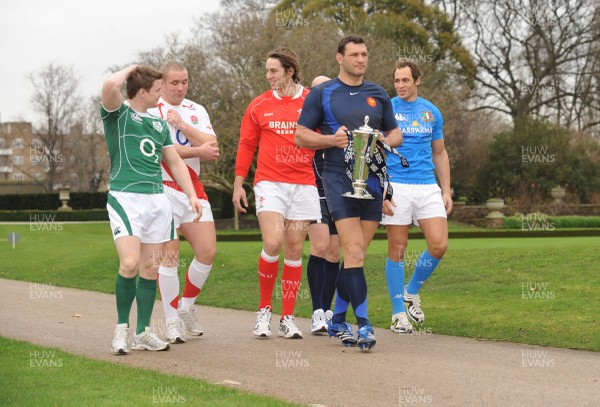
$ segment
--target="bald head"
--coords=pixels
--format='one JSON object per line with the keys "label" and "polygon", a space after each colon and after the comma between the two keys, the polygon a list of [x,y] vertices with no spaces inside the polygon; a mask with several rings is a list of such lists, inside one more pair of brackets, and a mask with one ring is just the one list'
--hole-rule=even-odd
{"label": "bald head", "polygon": [[313,88],[326,81],[330,80],[330,78],[326,76],[322,76],[322,75],[314,78],[311,85],[311,88]]}

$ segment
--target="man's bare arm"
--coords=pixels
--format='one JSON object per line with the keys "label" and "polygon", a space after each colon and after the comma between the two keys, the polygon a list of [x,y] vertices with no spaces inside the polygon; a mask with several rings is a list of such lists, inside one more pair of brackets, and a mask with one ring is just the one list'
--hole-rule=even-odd
{"label": "man's bare arm", "polygon": [[121,90],[128,78],[135,69],[137,69],[138,65],[133,65],[120,71],[114,73],[107,78],[103,84],[101,98],[102,104],[107,111],[114,111],[120,108],[123,102]]}

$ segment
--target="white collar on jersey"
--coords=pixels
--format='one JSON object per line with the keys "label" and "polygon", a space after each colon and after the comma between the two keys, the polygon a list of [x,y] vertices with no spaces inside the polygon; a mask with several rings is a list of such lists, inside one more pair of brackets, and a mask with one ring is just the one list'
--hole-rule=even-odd
{"label": "white collar on jersey", "polygon": [[[296,99],[300,97],[302,95],[304,88],[301,84],[298,91],[292,98],[292,99]],[[280,100],[282,100],[282,98],[274,89],[273,93],[274,97]]]}
{"label": "white collar on jersey", "polygon": [[139,112],[133,109],[130,105],[129,100],[126,100],[122,103],[125,105],[130,109],[135,112],[142,117],[156,119],[156,117],[151,115],[146,112]]}

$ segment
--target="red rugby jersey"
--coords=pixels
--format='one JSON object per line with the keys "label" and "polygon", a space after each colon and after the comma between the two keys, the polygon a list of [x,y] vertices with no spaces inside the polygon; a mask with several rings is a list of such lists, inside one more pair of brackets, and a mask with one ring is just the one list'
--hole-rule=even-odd
{"label": "red rugby jersey", "polygon": [[314,150],[297,147],[294,140],[297,121],[308,91],[302,86],[295,96],[281,96],[277,92],[270,90],[255,98],[247,108],[241,124],[235,171],[236,176],[247,176],[254,154],[258,147],[257,167],[253,184],[263,180],[299,184],[315,185],[315,177],[312,165]]}

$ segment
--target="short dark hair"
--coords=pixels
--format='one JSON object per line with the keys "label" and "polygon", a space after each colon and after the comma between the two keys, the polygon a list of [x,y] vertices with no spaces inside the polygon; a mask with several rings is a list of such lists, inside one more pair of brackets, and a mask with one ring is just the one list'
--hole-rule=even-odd
{"label": "short dark hair", "polygon": [[162,73],[153,68],[145,66],[139,66],[132,72],[127,79],[126,83],[127,97],[130,99],[134,98],[140,89],[143,89],[149,92],[153,85],[155,81],[162,78]]}
{"label": "short dark hair", "polygon": [[271,51],[267,54],[267,59],[271,58],[278,59],[286,72],[291,67],[294,71],[292,78],[295,84],[300,83],[300,66],[299,59],[297,55],[294,51],[289,48],[284,47],[280,47]]}
{"label": "short dark hair", "polygon": [[397,69],[403,69],[401,68],[409,67],[411,71],[411,75],[414,81],[415,81],[420,78],[421,74],[421,73],[420,69],[416,63],[410,60],[405,59],[401,59],[396,62],[395,70],[394,68],[394,76]]}
{"label": "short dark hair", "polygon": [[345,51],[345,48],[348,43],[361,44],[366,44],[363,37],[356,35],[349,35],[340,40],[340,41],[338,45],[338,49],[337,52],[343,55],[344,55]]}

